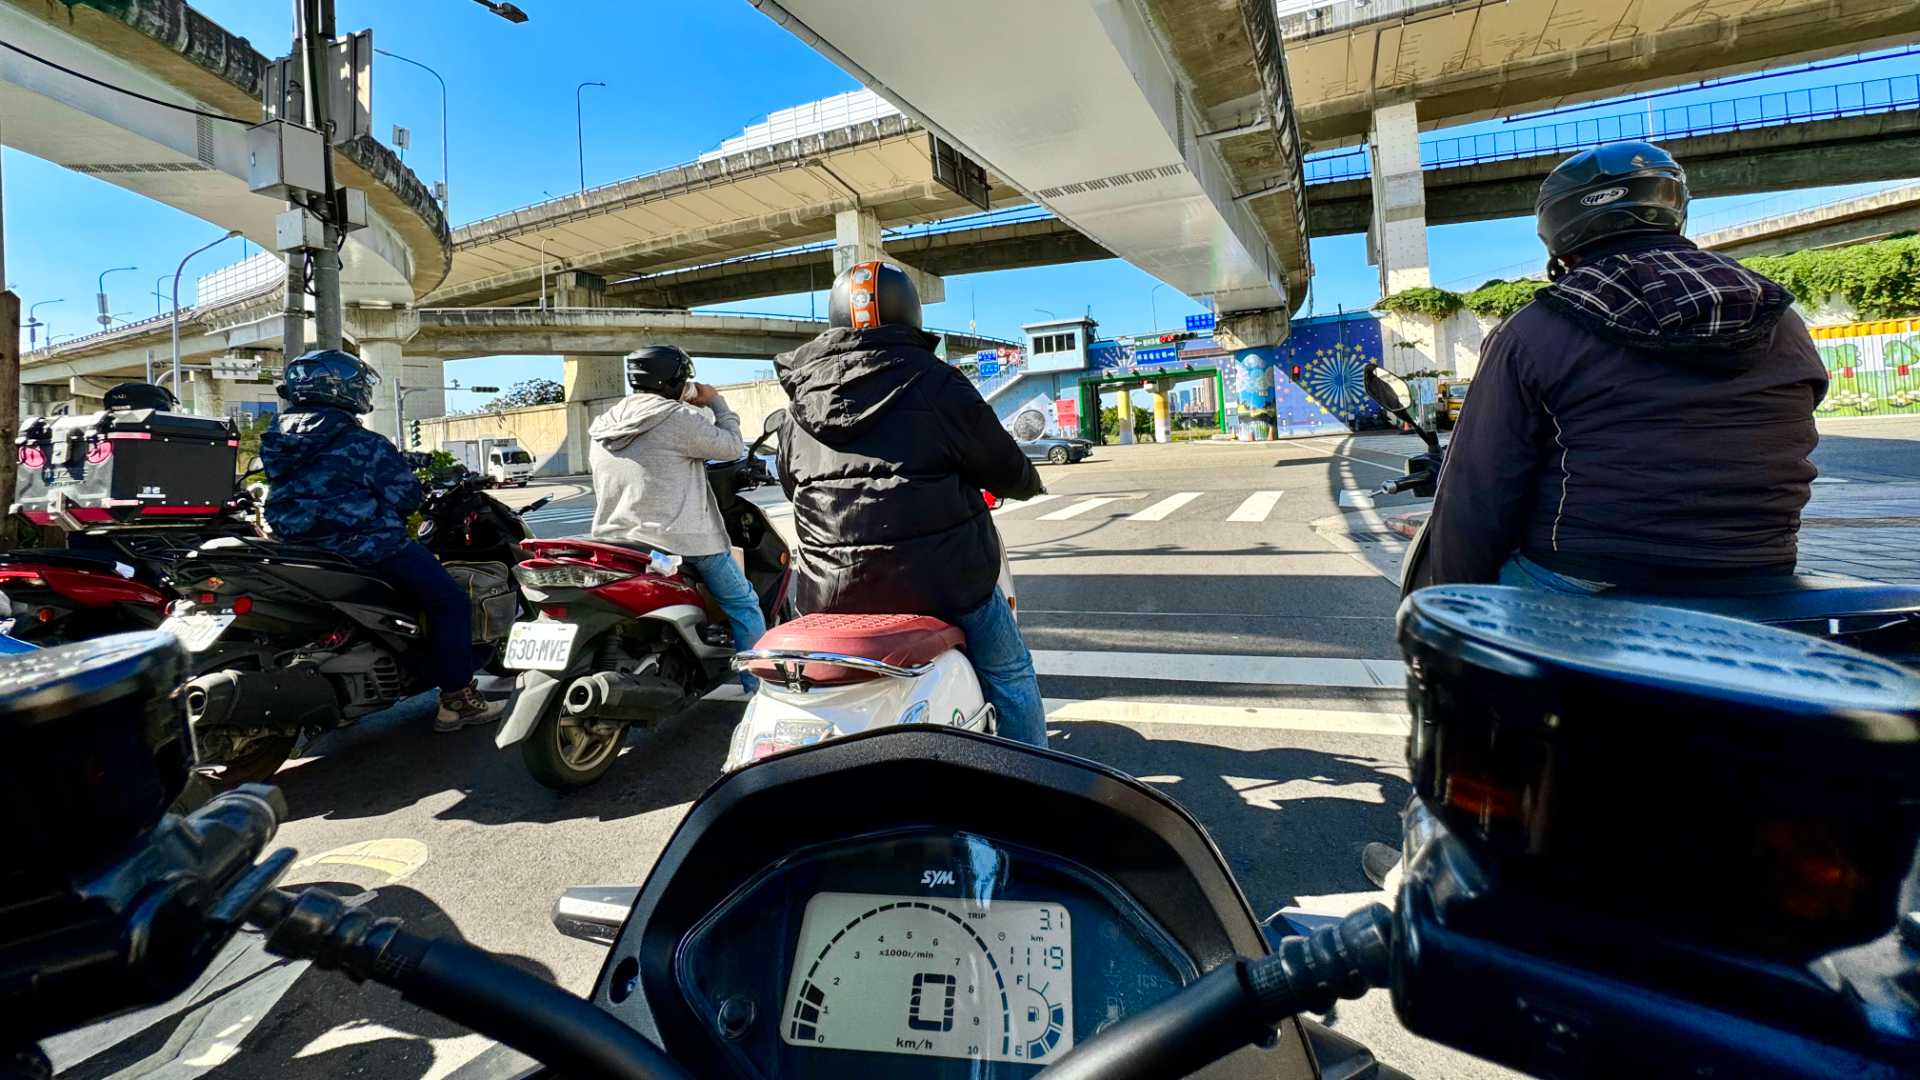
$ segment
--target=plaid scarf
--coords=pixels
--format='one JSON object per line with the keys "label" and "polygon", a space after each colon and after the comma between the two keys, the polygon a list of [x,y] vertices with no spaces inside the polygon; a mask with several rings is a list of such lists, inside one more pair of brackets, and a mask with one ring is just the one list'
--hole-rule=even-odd
{"label": "plaid scarf", "polygon": [[1723,256],[1698,250],[1677,236],[1668,242],[1615,254],[1602,255],[1571,269],[1535,297],[1552,309],[1619,344],[1664,354],[1679,362],[1720,370],[1744,370],[1751,365],[1740,355],[1768,338],[1792,300],[1781,286]]}

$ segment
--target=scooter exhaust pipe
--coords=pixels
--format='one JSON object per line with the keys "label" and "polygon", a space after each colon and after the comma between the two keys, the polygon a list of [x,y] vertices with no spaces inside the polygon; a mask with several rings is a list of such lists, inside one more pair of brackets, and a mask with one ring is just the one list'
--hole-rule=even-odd
{"label": "scooter exhaust pipe", "polygon": [[646,720],[677,709],[686,697],[686,691],[679,683],[648,673],[627,674],[615,672],[602,672],[580,676],[567,686],[562,705],[570,715],[629,721]]}

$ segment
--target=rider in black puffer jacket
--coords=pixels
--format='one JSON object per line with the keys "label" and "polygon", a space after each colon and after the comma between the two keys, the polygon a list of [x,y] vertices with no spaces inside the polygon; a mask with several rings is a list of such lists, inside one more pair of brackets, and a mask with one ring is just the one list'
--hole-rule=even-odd
{"label": "rider in black puffer jacket", "polygon": [[938,339],[913,325],[891,324],[868,329],[836,328],[776,361],[776,371],[792,402],[778,457],[782,486],[792,500],[801,549],[796,559],[796,602],[801,611],[932,614],[949,619],[980,604],[994,591],[1000,564],[999,541],[980,491],[1015,500],[1030,498],[1042,489],[1035,469],[966,377],[931,353]]}
{"label": "rider in black puffer jacket", "polygon": [[792,503],[799,544],[794,556],[794,603],[802,613],[929,615],[959,627],[986,703],[995,708],[997,734],[1018,741],[1045,746],[1044,712],[1035,671],[1007,598],[997,589],[1001,543],[980,491],[1019,501],[1043,491],[1034,468],[971,383],[931,352],[938,339],[920,329],[920,305],[910,280],[898,267],[870,261],[849,267],[834,284],[828,331],[801,348],[776,358],[776,373],[792,402],[777,456],[781,483]]}

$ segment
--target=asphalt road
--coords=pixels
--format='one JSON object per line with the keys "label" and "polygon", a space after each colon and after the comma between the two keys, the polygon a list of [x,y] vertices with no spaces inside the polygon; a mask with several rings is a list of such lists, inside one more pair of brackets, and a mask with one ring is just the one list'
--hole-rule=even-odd
{"label": "asphalt road", "polygon": [[[1398,838],[1397,812],[1410,794],[1403,757],[1406,715],[1392,626],[1397,590],[1372,564],[1329,540],[1323,524],[1343,515],[1341,492],[1367,490],[1397,474],[1407,439],[1324,439],[1257,445],[1213,444],[1103,448],[1085,464],[1042,468],[1048,496],[995,515],[1011,552],[1023,624],[1041,671],[1053,745],[1138,775],[1186,805],[1213,834],[1258,913],[1290,906],[1337,914],[1380,897],[1358,870],[1364,843]],[[690,803],[717,774],[741,706],[737,696],[717,698],[632,739],[613,770],[596,788],[561,798],[536,785],[515,752],[495,750],[490,729],[431,735],[423,701],[323,738],[277,776],[293,811],[278,840],[300,851],[292,883],[326,883],[425,932],[461,935],[579,993],[590,988],[604,951],[552,931],[548,908],[567,885],[640,882]],[[54,1044],[67,1077],[447,1077],[486,1051],[486,1042],[397,999],[297,965],[262,965],[254,949],[197,994],[192,1008],[168,1007],[120,1023],[116,1048],[99,1054],[100,1032]],[[1403,1034],[1380,994],[1341,1009],[1335,1024],[1414,1077],[1485,1078],[1510,1074]],[[581,532],[590,513],[591,491],[565,482],[504,493],[517,506],[547,493],[562,497],[530,519],[545,536]]]}

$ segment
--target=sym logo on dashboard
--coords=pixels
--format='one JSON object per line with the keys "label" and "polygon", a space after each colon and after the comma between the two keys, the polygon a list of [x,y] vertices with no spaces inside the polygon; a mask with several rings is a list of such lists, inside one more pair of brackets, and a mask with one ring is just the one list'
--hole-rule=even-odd
{"label": "sym logo on dashboard", "polygon": [[943,885],[952,886],[956,884],[954,872],[950,870],[925,870],[920,882],[923,887],[931,887]]}
{"label": "sym logo on dashboard", "polygon": [[1615,187],[1587,194],[1580,199],[1583,205],[1590,207],[1602,206],[1617,201],[1625,196],[1628,192],[1625,187]]}

